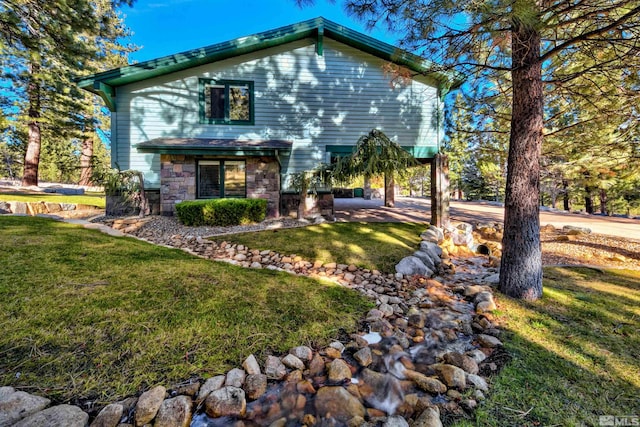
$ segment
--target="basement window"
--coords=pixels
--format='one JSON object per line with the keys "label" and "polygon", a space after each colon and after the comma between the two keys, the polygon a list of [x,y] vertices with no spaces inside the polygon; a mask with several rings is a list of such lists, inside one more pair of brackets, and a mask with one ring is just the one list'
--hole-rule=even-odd
{"label": "basement window", "polygon": [[197,198],[201,199],[212,198],[246,198],[246,162],[243,160],[202,160],[198,162],[197,173]]}
{"label": "basement window", "polygon": [[210,124],[219,124],[252,125],[254,122],[254,91],[253,82],[249,81],[223,80],[200,79],[200,115],[201,123]]}

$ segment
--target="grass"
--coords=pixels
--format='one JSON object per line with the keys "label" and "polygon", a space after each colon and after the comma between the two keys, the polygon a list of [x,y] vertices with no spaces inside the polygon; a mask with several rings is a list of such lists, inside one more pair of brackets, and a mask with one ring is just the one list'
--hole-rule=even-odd
{"label": "grass", "polygon": [[226,240],[242,244],[252,249],[273,250],[283,254],[295,254],[311,261],[319,260],[325,263],[332,262],[347,264],[354,264],[362,268],[377,269],[383,272],[394,272],[394,266],[403,258],[416,250],[421,240],[419,236],[426,229],[428,225],[413,223],[355,223],[327,223],[306,227],[238,234],[214,238],[218,241]]}
{"label": "grass", "polygon": [[106,199],[103,193],[88,193],[84,195],[65,195],[44,193],[40,194],[29,194],[18,192],[4,192],[0,194],[0,201],[36,202],[44,201],[45,202],[58,203],[81,204],[98,207],[99,208],[105,208]]}
{"label": "grass", "polygon": [[493,381],[487,401],[476,410],[474,422],[458,421],[456,425],[518,426],[582,425],[597,426],[601,415],[640,415],[640,288],[640,271],[631,271],[557,268],[545,269],[544,296],[538,301],[531,303],[501,297],[499,315],[505,323],[507,331],[505,346],[513,358]]}
{"label": "grass", "polygon": [[168,385],[196,376],[210,376],[238,366],[252,352],[262,361],[268,353],[285,351],[294,345],[324,343],[338,335],[342,329],[351,330],[372,304],[353,291],[326,283],[274,271],[246,269],[200,259],[178,250],[155,246],[129,238],[116,238],[67,224],[40,218],[1,217],[0,225],[0,385],[12,385],[62,401],[75,397],[90,398],[105,402],[126,396],[158,383]]}

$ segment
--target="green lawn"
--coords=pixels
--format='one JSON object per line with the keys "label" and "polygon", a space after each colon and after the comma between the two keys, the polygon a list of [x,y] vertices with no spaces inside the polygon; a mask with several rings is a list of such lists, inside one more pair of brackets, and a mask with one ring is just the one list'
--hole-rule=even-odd
{"label": "green lawn", "polygon": [[354,264],[363,268],[377,269],[383,272],[395,272],[394,267],[402,258],[414,252],[421,240],[419,235],[429,227],[425,224],[409,223],[326,223],[307,227],[237,234],[213,238],[218,241],[230,241],[242,244],[252,249],[273,250],[283,254],[296,254],[307,260],[350,264]]}
{"label": "green lawn", "polygon": [[341,329],[354,330],[357,322],[372,305],[356,292],[338,286],[273,271],[246,269],[196,258],[178,250],[155,246],[129,238],[116,238],[67,224],[40,218],[1,217],[0,225],[0,385],[11,385],[51,397],[59,401],[75,397],[90,397],[105,402],[120,398],[157,383],[169,384],[187,379],[192,375],[209,376],[238,366],[252,352],[261,360],[270,352],[282,352],[295,345],[325,343],[338,335]]}
{"label": "green lawn", "polygon": [[457,425],[520,426],[599,426],[599,415],[640,415],[640,271],[601,271],[590,269],[569,269],[553,268],[545,269],[544,296],[538,302],[528,303],[500,297],[499,314],[505,322],[507,333],[504,342],[513,359],[495,379],[487,400],[476,413],[473,423],[459,421]]}
{"label": "green lawn", "polygon": [[41,201],[55,203],[59,203],[82,204],[91,206],[95,206],[99,208],[105,208],[106,199],[104,193],[97,193],[93,194],[89,193],[84,195],[66,195],[46,193],[38,194],[30,194],[20,193],[4,192],[0,194],[0,201],[38,202]]}

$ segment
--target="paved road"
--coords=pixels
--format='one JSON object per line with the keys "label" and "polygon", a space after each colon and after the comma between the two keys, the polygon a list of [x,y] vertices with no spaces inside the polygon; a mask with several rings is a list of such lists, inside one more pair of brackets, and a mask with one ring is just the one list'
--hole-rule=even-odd
{"label": "paved road", "polygon": [[[395,208],[385,208],[381,199],[371,200],[365,200],[360,198],[346,199],[335,199],[336,218],[340,221],[397,221],[428,222],[430,218],[430,200],[419,198],[397,197]],[[549,212],[543,211],[540,215],[540,221],[542,225],[551,224],[558,228],[568,225],[587,227],[596,233],[635,239],[640,239],[640,220],[634,219],[582,214],[575,214],[564,212]],[[470,202],[452,201],[450,208],[451,218],[455,221],[473,222],[482,221],[492,221],[499,222],[503,221],[504,208],[487,202]]]}

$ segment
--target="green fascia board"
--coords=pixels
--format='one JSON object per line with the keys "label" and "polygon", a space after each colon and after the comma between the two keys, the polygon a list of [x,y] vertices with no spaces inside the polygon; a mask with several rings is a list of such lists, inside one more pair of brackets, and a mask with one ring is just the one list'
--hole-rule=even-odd
{"label": "green fascia board", "polygon": [[281,155],[286,155],[290,154],[291,149],[262,148],[258,147],[254,148],[249,147],[241,148],[218,148],[188,147],[147,146],[137,148],[138,152],[146,153],[180,155],[204,155],[215,156],[244,157],[277,157]]}
{"label": "green fascia board", "polygon": [[328,20],[319,17],[310,20],[221,43],[127,66],[76,79],[76,83],[82,88],[98,94],[105,98],[108,93],[113,94],[116,87],[125,85],[246,54],[308,38],[316,39],[318,53],[322,52],[323,38],[327,37],[371,54],[380,58],[406,67],[421,74],[431,76],[438,84],[440,92],[444,93],[461,85],[463,81],[462,75],[449,72],[436,72],[430,71],[432,65],[429,61],[391,45]]}
{"label": "green fascia board", "polygon": [[[436,154],[438,154],[438,146],[402,146],[400,147],[411,154],[417,159],[429,159],[434,158]],[[355,146],[347,145],[326,145],[326,151],[338,155],[348,155],[353,153],[355,149]]]}

